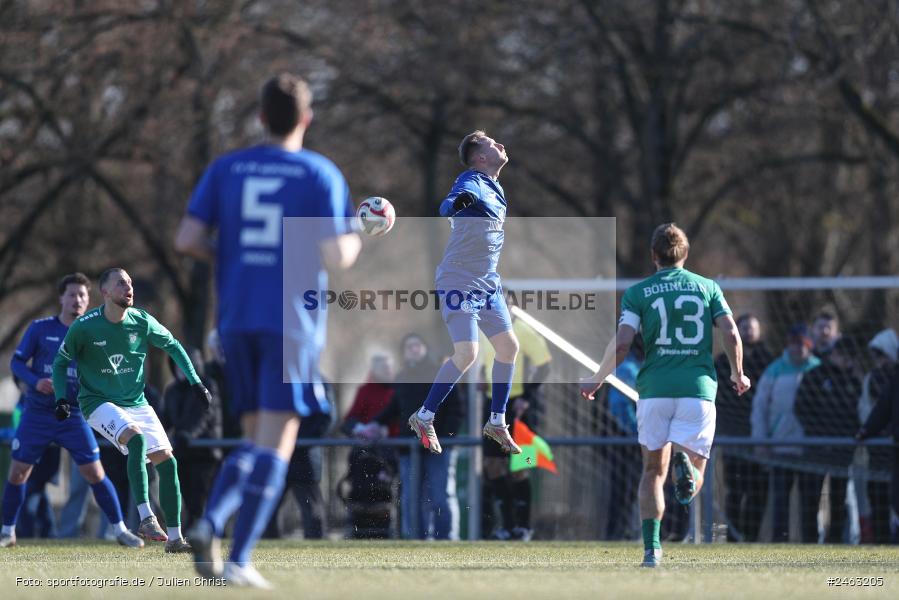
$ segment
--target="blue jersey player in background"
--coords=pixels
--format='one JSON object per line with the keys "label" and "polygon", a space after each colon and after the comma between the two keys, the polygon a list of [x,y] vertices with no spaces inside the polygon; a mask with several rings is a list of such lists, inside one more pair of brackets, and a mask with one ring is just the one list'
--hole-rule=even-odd
{"label": "blue jersey player in background", "polygon": [[[10,547],[16,544],[15,525],[21,506],[25,499],[26,483],[36,463],[48,445],[54,442],[68,450],[82,475],[90,484],[97,502],[115,529],[118,542],[126,547],[143,548],[143,541],[125,528],[119,500],[112,482],[108,479],[100,462],[97,442],[77,403],[61,407],[57,406],[51,379],[53,362],[72,322],[85,313],[89,299],[90,281],[83,273],[74,273],[61,278],[58,288],[61,309],[58,315],[33,321],[27,329],[11,360],[11,371],[27,385],[22,416],[12,444],[12,461],[2,501],[2,530],[0,534],[0,547]],[[68,369],[67,398],[76,398],[78,393],[77,371],[74,362]]]}
{"label": "blue jersey player in background", "polygon": [[[250,563],[250,554],[281,497],[288,463],[294,450],[301,417],[328,409],[316,371],[324,336],[324,324],[320,313],[300,312],[302,289],[325,289],[326,269],[346,269],[354,263],[362,244],[351,228],[353,210],[346,181],[337,167],[322,155],[303,149],[303,137],[312,117],[311,94],[306,81],[289,74],[280,74],[262,87],[260,119],[271,137],[268,143],[225,155],[210,165],[195,189],[175,242],[177,249],[196,258],[217,263],[218,329],[227,365],[227,383],[240,419],[245,443],[228,456],[213,486],[204,516],[190,533],[198,572],[205,577],[223,577],[231,584],[263,588],[271,586]],[[223,565],[219,544],[227,519],[238,510],[230,561]],[[286,299],[282,274],[284,256],[296,257],[289,263],[291,288]],[[301,217],[298,230],[285,237],[284,217]],[[219,230],[215,244],[210,238],[213,229]]]}
{"label": "blue jersey player in background", "polygon": [[508,159],[504,146],[478,130],[466,136],[459,147],[459,159],[468,169],[457,178],[452,189],[440,205],[440,214],[450,219],[451,231],[443,259],[436,271],[436,289],[441,298],[442,314],[454,345],[454,355],[443,364],[420,410],[410,416],[408,422],[424,447],[436,454],[443,452],[433,425],[438,407],[476,359],[478,352],[478,328],[482,330],[496,352],[492,375],[491,415],[483,430],[485,436],[496,441],[504,452],[519,454],[521,450],[509,434],[505,416],[519,344],[513,331],[510,314],[504,298],[497,269],[504,238],[503,228],[507,206],[503,189],[497,180]]}

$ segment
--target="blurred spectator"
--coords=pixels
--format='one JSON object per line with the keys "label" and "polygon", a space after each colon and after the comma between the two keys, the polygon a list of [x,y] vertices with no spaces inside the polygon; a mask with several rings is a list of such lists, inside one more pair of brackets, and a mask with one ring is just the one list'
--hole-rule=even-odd
{"label": "blurred spectator", "polygon": [[813,343],[813,352],[819,359],[823,359],[830,351],[841,336],[839,320],[834,313],[827,311],[821,311],[814,319],[812,323],[811,336]]}
{"label": "blurred spectator", "polygon": [[[763,342],[761,324],[758,318],[749,312],[737,317],[736,321],[742,339],[744,354],[743,364],[745,373],[753,384],[752,388],[741,396],[737,396],[730,384],[730,369],[727,357],[723,352],[717,357],[715,364],[719,383],[716,401],[716,435],[740,437],[748,437],[751,433],[751,415],[754,396],[763,372],[775,359]],[[768,487],[768,470],[750,455],[747,448],[724,446],[722,452],[726,491],[725,500],[725,512],[728,523],[727,536],[728,541],[757,541],[761,521],[766,504],[765,500]]]}
{"label": "blurred spectator", "polygon": [[[812,354],[813,343],[804,324],[796,324],[789,330],[785,352],[767,367],[757,382],[755,394],[752,400],[751,425],[752,438],[781,439],[803,437],[803,429],[795,413],[797,394],[805,375],[820,366],[821,361]],[[776,459],[771,471],[772,482],[773,542],[784,542],[788,540],[789,526],[789,494],[795,477],[802,478],[806,475],[783,465],[801,456],[801,448],[793,446],[757,447],[756,454],[763,459]],[[759,505],[764,508],[764,502],[760,500]],[[814,513],[816,518],[817,510],[815,506]]]}
{"label": "blurred spectator", "polygon": [[[482,532],[491,532],[492,538],[529,541],[532,535],[530,519],[531,514],[532,492],[530,478],[531,468],[509,473],[509,456],[493,441],[485,438],[482,443],[484,480],[483,484],[482,507],[483,515]],[[519,351],[516,357],[508,409],[510,426],[514,419],[520,419],[532,430],[538,433],[539,389],[548,376],[552,358],[546,340],[529,325],[517,317],[513,317],[512,326],[519,343]],[[481,349],[486,397],[483,417],[485,421],[489,420],[492,391],[491,381],[495,351],[491,344],[482,339]],[[501,517],[501,524],[497,524],[495,518],[497,514]]]}
{"label": "blurred spectator", "polygon": [[[389,537],[390,525],[391,482],[395,471],[395,454],[390,447],[355,447],[349,455],[349,470],[345,480],[350,486],[349,492],[341,495],[346,500],[350,515],[350,522],[353,538],[380,538]],[[389,434],[389,428],[383,428],[374,418],[389,406],[394,393],[393,387],[394,369],[391,358],[383,354],[375,354],[371,359],[368,381],[358,389],[353,403],[340,428],[346,435],[371,442]]]}
{"label": "blurred spectator", "polygon": [[[797,392],[795,411],[806,436],[812,437],[827,436],[853,436],[859,427],[858,414],[858,400],[862,385],[856,374],[857,367],[851,353],[852,349],[847,339],[841,338],[833,345],[820,365],[806,374]],[[853,456],[853,449],[845,447],[813,447],[806,452],[806,460],[818,464],[830,474],[830,493],[829,497],[830,521],[826,542],[841,543],[847,519],[846,494],[848,480],[847,471]],[[800,480],[800,491],[803,510],[803,542],[815,542],[820,538],[817,517],[825,476],[814,472],[805,474]]]}
{"label": "blurred spectator", "polygon": [[[279,518],[280,510],[288,493],[292,492],[300,512],[304,539],[322,539],[325,534],[325,507],[320,485],[322,477],[322,448],[318,446],[296,446],[288,466],[285,487],[277,508],[273,513],[262,537],[271,539],[283,537]],[[301,418],[297,439],[316,439],[324,437],[332,425],[331,408],[333,404],[333,388],[329,383],[324,382],[312,387],[319,400],[308,405],[317,408]]]}
{"label": "blurred spectator", "polygon": [[[611,467],[609,481],[609,506],[606,530],[606,537],[611,540],[634,539],[638,537],[637,500],[638,477],[633,476],[641,463],[640,449],[635,445],[601,447],[610,463]],[[637,438],[636,403],[612,386],[607,386],[608,390],[607,394],[608,410],[612,418],[611,429],[606,435]],[[615,370],[615,375],[626,384],[635,387],[638,371],[644,360],[642,337],[637,335],[626,358]]]}
{"label": "blurred spectator", "polygon": [[376,354],[371,358],[369,380],[358,389],[353,403],[340,428],[343,433],[349,436],[367,439],[378,439],[379,435],[379,425],[373,422],[376,416],[382,412],[389,404],[394,392],[392,385],[393,381],[393,365],[390,357],[382,354]]}
{"label": "blurred spectator", "polygon": [[892,473],[889,487],[890,509],[888,530],[889,534],[889,541],[894,544],[899,544],[899,368],[895,364],[889,369],[887,383],[877,396],[876,403],[862,426],[856,434],[856,438],[862,440],[884,433],[893,437],[894,444],[890,450],[892,463],[891,467]]}
{"label": "blurred spectator", "polygon": [[222,423],[222,437],[228,439],[242,438],[242,434],[239,421],[232,410],[230,392],[226,383],[224,354],[217,329],[211,329],[206,338],[207,351],[209,359],[204,366],[205,375],[210,380],[214,381],[217,385]]}
{"label": "blurred spectator", "polygon": [[[172,359],[168,357],[168,365],[174,379],[165,389],[159,418],[173,445],[173,451],[176,457],[183,501],[182,525],[186,530],[202,515],[213,480],[223,456],[222,448],[216,447],[191,447],[192,441],[203,439],[221,440],[222,436],[222,422],[219,389],[217,383],[206,376],[201,350],[187,346],[186,350],[201,380],[210,392],[211,402],[208,408],[193,393],[190,383]],[[183,515],[186,509],[187,517]]]}
{"label": "blurred spectator", "polygon": [[[851,475],[855,492],[859,516],[860,543],[886,543],[889,539],[889,484],[884,482],[870,481],[868,475],[872,458],[876,464],[888,462],[890,453],[879,449],[860,447],[856,449],[851,469]],[[899,339],[894,329],[884,329],[874,336],[868,344],[868,350],[874,367],[864,376],[858,407],[858,416],[861,424],[867,420],[874,406],[886,391],[896,363],[899,352]]]}
{"label": "blurred spectator", "polygon": [[[440,455],[421,451],[417,444],[414,451],[420,453],[421,476],[418,489],[413,489],[410,453],[405,447],[397,453],[401,482],[400,514],[401,518],[401,533],[404,539],[426,539],[433,525],[433,538],[439,540],[458,540],[459,512],[455,482],[456,448],[447,445]],[[403,366],[397,375],[393,388],[394,392],[390,403],[374,420],[383,426],[389,427],[417,410],[428,393],[439,368],[440,364],[431,357],[426,341],[419,334],[411,333],[405,336],[401,343]],[[457,435],[463,422],[464,406],[460,386],[455,386],[441,406],[440,417],[435,420],[436,434],[442,439]],[[414,437],[413,433],[406,427],[399,429],[404,436]],[[414,507],[411,498],[417,495],[418,505]]]}
{"label": "blurred spectator", "polygon": [[57,538],[56,518],[45,487],[50,483],[57,484],[58,480],[61,452],[60,447],[54,444],[47,447],[32,469],[31,475],[26,483],[26,498],[20,513],[17,526],[17,537],[22,538]]}
{"label": "blurred spectator", "polygon": [[69,495],[61,510],[59,519],[58,534],[59,538],[73,538],[80,537],[86,516],[90,489],[88,482],[81,474],[76,461],[70,461],[69,478]]}

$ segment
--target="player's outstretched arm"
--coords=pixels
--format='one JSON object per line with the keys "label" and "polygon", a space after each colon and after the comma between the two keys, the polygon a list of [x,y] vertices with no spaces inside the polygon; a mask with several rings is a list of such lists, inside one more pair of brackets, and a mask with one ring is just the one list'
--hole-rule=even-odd
{"label": "player's outstretched arm", "polygon": [[212,239],[209,226],[199,219],[187,214],[182,220],[177,233],[174,244],[176,251],[186,254],[196,259],[208,262],[213,262],[215,258],[215,245]]}
{"label": "player's outstretched arm", "polygon": [[321,250],[322,260],[325,266],[329,271],[342,270],[347,269],[353,265],[358,257],[361,247],[361,240],[356,233],[349,233],[323,240],[320,246]]}
{"label": "player's outstretched arm", "polygon": [[619,326],[615,337],[608,344],[605,351],[598,371],[592,376],[581,380],[580,390],[582,397],[588,400],[593,400],[596,391],[621,362],[627,357],[637,331],[629,325],[623,324]]}
{"label": "player's outstretched arm", "polygon": [[731,314],[722,314],[714,320],[721,333],[722,342],[731,370],[731,381],[737,394],[741,395],[750,389],[751,385],[749,378],[743,373],[743,350],[742,343],[738,328]]}

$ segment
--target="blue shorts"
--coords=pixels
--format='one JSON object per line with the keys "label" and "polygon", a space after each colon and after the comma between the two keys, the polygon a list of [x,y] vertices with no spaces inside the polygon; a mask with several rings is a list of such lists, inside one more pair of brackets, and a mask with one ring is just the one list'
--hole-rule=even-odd
{"label": "blue shorts", "polygon": [[302,353],[301,346],[295,349],[299,356],[296,360],[303,363],[305,378],[295,378],[296,383],[284,383],[285,364],[284,357],[284,340],[280,334],[265,332],[232,332],[219,334],[225,358],[225,375],[231,399],[231,407],[236,417],[261,410],[274,411],[290,411],[298,413],[302,417],[321,412],[329,412],[329,406],[322,385],[317,377],[318,352]]}
{"label": "blue shorts", "polygon": [[22,414],[21,420],[12,443],[12,458],[23,463],[34,465],[39,460],[47,446],[53,442],[68,450],[77,465],[84,465],[99,460],[99,449],[94,435],[79,409],[73,412],[69,418],[63,421],[58,421],[53,412],[35,409],[26,407]]}
{"label": "blue shorts", "polygon": [[[442,295],[441,306],[442,315],[454,343],[465,341],[477,342],[479,338],[478,329],[482,331],[488,339],[498,334],[512,329],[512,322],[510,313],[501,287],[499,287],[489,296],[451,291]],[[448,289],[448,286],[438,285],[438,289]]]}

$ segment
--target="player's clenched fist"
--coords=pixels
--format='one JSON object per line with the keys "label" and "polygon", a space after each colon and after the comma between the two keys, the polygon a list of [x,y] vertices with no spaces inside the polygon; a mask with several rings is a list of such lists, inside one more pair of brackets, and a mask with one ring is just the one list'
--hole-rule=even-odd
{"label": "player's clenched fist", "polygon": [[731,374],[731,381],[735,390],[737,395],[741,395],[747,391],[751,388],[751,383],[748,377],[744,374],[739,375],[735,374]]}
{"label": "player's clenched fist", "polygon": [[587,400],[594,400],[594,395],[599,386],[595,381],[593,377],[589,377],[580,380],[580,393],[583,398]]}

